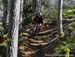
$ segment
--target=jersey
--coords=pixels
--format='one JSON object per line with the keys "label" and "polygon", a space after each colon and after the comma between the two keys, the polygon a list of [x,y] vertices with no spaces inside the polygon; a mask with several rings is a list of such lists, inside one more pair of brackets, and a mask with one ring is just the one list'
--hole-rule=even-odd
{"label": "jersey", "polygon": [[41,16],[35,15],[37,16],[33,16],[32,19],[32,24],[38,24],[43,23],[43,17]]}

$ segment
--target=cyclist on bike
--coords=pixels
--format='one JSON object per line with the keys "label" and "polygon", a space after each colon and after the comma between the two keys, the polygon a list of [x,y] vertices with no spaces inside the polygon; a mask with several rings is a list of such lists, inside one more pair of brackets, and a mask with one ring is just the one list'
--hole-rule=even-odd
{"label": "cyclist on bike", "polygon": [[[35,15],[32,17],[32,24],[36,26],[40,25],[40,30],[42,30],[43,22],[43,18],[39,13]],[[36,30],[34,27],[34,32]]]}
{"label": "cyclist on bike", "polygon": [[43,24],[43,18],[39,13],[35,15],[32,17],[32,24]]}

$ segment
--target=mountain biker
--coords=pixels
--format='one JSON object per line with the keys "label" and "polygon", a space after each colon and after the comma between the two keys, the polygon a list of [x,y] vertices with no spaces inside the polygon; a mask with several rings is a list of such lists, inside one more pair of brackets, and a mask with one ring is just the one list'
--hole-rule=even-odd
{"label": "mountain biker", "polygon": [[[40,30],[42,30],[43,22],[43,18],[39,13],[35,15],[32,17],[32,24],[35,25],[40,25]],[[35,30],[35,29],[34,28],[34,30]]]}
{"label": "mountain biker", "polygon": [[32,17],[32,24],[43,24],[43,17],[38,13]]}

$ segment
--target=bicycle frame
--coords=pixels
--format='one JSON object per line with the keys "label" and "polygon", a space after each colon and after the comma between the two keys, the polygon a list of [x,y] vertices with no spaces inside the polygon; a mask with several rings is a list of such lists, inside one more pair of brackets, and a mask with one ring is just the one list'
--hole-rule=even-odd
{"label": "bicycle frame", "polygon": [[41,25],[39,24],[35,24],[32,31],[32,33],[35,37],[40,31],[40,29]]}

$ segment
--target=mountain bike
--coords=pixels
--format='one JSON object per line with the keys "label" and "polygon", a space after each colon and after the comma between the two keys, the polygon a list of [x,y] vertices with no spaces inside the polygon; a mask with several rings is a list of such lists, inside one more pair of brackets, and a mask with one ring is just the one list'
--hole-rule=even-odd
{"label": "mountain bike", "polygon": [[35,24],[33,27],[32,31],[32,35],[35,36],[40,32],[41,28],[41,24]]}

